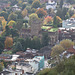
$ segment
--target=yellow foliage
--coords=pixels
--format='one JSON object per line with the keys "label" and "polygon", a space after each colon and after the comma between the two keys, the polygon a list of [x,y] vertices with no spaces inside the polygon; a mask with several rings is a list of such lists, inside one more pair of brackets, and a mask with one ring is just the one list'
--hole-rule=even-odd
{"label": "yellow foliage", "polygon": [[10,48],[13,44],[13,38],[9,37],[6,37],[5,44],[5,48]]}
{"label": "yellow foliage", "polygon": [[63,48],[67,49],[74,45],[74,42],[70,41],[72,40],[66,39],[64,41],[63,39],[60,43]]}
{"label": "yellow foliage", "polygon": [[28,12],[25,8],[22,12],[22,16],[25,17],[27,14]]}
{"label": "yellow foliage", "polygon": [[70,18],[75,18],[75,13],[74,15]]}
{"label": "yellow foliage", "polygon": [[3,20],[2,23],[3,29],[4,31],[7,23],[7,22],[8,21]]}
{"label": "yellow foliage", "polygon": [[51,56],[57,56],[63,52],[64,50],[64,48],[60,45],[55,45],[52,49]]}

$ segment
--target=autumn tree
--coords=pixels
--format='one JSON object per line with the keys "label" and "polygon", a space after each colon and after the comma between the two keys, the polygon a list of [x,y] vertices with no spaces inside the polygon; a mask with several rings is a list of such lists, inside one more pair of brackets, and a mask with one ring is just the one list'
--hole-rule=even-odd
{"label": "autumn tree", "polygon": [[75,18],[75,14],[72,14],[74,15],[70,18]]}
{"label": "autumn tree", "polygon": [[22,28],[23,24],[23,20],[22,19],[18,19],[16,22],[16,24],[15,28],[19,30]]}
{"label": "autumn tree", "polygon": [[6,37],[5,44],[5,48],[11,48],[9,47],[13,46],[13,39],[10,37]]}
{"label": "autumn tree", "polygon": [[9,28],[12,28],[10,27],[15,28],[16,22],[12,20],[11,19],[8,23]]}
{"label": "autumn tree", "polygon": [[8,12],[4,11],[2,11],[1,13],[0,11],[0,16],[3,16],[5,19],[6,21],[8,17]]}
{"label": "autumn tree", "polygon": [[18,16],[14,13],[10,13],[8,17],[8,21],[12,20],[16,21],[17,17]]}
{"label": "autumn tree", "polygon": [[17,14],[17,19],[23,19],[23,17],[21,11],[15,11],[16,16]]}
{"label": "autumn tree", "polygon": [[41,6],[39,5],[41,5],[39,0],[34,0],[32,4],[32,8],[37,8]]}
{"label": "autumn tree", "polygon": [[37,14],[35,13],[31,13],[33,14],[29,15],[29,25],[31,25],[32,21],[39,19]]}
{"label": "autumn tree", "polygon": [[59,16],[55,16],[53,20],[53,27],[61,27],[62,20]]}
{"label": "autumn tree", "polygon": [[75,44],[73,43],[75,42],[70,41],[72,40],[66,39],[64,41],[63,39],[60,43],[62,47],[66,50]]}
{"label": "autumn tree", "polygon": [[42,17],[47,15],[46,9],[45,11],[43,8],[39,8],[36,12],[36,14],[37,14],[39,18],[43,18]]}
{"label": "autumn tree", "polygon": [[53,56],[59,56],[59,54],[61,54],[64,50],[64,48],[60,45],[55,45],[52,49],[51,56],[55,57]]}
{"label": "autumn tree", "polygon": [[22,16],[25,17],[27,14],[28,12],[25,8],[22,12]]}
{"label": "autumn tree", "polygon": [[47,16],[44,21],[44,24],[51,24],[53,20],[51,16]]}

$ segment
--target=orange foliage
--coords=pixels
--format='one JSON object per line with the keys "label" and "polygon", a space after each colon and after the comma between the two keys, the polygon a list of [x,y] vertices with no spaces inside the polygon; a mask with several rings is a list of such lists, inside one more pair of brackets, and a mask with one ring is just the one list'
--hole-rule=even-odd
{"label": "orange foliage", "polygon": [[75,18],[75,13],[74,15],[70,18]]}
{"label": "orange foliage", "polygon": [[38,16],[42,17],[43,16],[47,15],[47,11],[42,8],[39,8],[36,12]]}
{"label": "orange foliage", "polygon": [[44,21],[44,25],[45,24],[52,22],[53,20],[51,16],[47,16]]}
{"label": "orange foliage", "polygon": [[58,22],[61,23],[62,23],[62,19],[58,16],[56,16]]}
{"label": "orange foliage", "polygon": [[5,48],[10,48],[13,44],[13,39],[10,37],[6,37],[5,44]]}

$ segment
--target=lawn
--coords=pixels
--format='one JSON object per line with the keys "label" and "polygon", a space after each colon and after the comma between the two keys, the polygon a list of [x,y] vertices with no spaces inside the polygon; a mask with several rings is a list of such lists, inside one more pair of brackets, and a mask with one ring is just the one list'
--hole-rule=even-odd
{"label": "lawn", "polygon": [[40,28],[47,30],[51,28],[50,26],[43,26]]}
{"label": "lawn", "polygon": [[12,54],[12,51],[4,51],[3,54]]}
{"label": "lawn", "polygon": [[51,28],[51,29],[47,31],[51,32],[55,32],[59,29],[57,28]]}

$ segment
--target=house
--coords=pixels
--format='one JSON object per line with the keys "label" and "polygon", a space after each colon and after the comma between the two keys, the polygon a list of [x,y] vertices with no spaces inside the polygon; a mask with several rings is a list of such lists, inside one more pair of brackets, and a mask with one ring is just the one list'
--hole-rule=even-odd
{"label": "house", "polygon": [[56,9],[57,5],[58,4],[54,1],[48,0],[48,3],[46,3],[46,8],[47,10],[51,8],[52,9]]}
{"label": "house", "polygon": [[28,63],[22,62],[17,62],[16,67],[16,69],[21,69],[25,72],[23,73],[29,72],[33,72],[32,66]]}
{"label": "house", "polygon": [[35,73],[40,70],[44,68],[44,56],[36,56],[31,60],[30,59],[29,63],[32,67],[33,68]]}
{"label": "house", "polygon": [[63,6],[63,8],[70,8],[71,7],[70,3],[64,3]]}
{"label": "house", "polygon": [[12,59],[11,58],[13,57],[11,55],[7,54],[0,54],[0,60]]}
{"label": "house", "polygon": [[21,11],[22,10],[18,7],[20,6],[15,5],[13,7],[12,5],[12,10],[13,12],[17,11]]}
{"label": "house", "polygon": [[24,74],[23,71],[24,70],[15,69],[17,70],[10,70],[6,69],[5,71],[0,72],[0,75],[19,75]]}
{"label": "house", "polygon": [[75,46],[70,47],[67,51],[67,52],[71,54],[75,54]]}
{"label": "house", "polygon": [[69,18],[71,19],[63,20],[62,24],[62,28],[70,29],[71,27],[75,27],[75,18]]}
{"label": "house", "polygon": [[63,40],[64,39],[69,39],[75,42],[75,27],[71,27],[70,29],[63,28],[59,28],[58,33],[59,31],[59,41]]}

